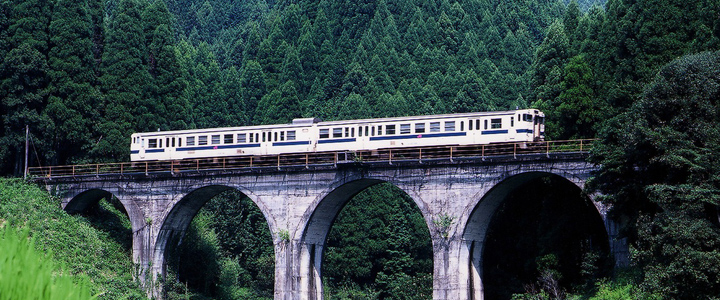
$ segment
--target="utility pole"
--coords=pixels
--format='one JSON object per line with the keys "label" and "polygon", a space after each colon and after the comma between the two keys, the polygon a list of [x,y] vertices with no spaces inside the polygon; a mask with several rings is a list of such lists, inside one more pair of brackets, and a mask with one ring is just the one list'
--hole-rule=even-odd
{"label": "utility pole", "polygon": [[24,171],[24,179],[27,179],[28,171],[28,161],[29,141],[29,127],[27,124],[26,126],[25,152]]}

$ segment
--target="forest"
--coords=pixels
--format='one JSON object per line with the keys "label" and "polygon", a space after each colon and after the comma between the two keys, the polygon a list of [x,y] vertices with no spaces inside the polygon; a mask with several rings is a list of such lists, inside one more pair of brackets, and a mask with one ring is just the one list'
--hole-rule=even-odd
{"label": "forest", "polygon": [[[346,0],[203,0],[0,0],[0,175],[22,176],[26,125],[31,135],[30,166],[40,166],[128,161],[130,136],[133,132],[283,123],[302,116],[332,120],[500,110],[531,107],[545,111],[547,139],[599,138],[590,159],[602,167],[584,191],[555,192],[564,185],[550,176],[530,185],[546,193],[511,196],[493,221],[490,239],[511,233],[521,240],[499,241],[483,255],[496,261],[487,299],[588,299],[711,299],[720,295],[720,180],[717,152],[720,140],[720,3],[715,0]],[[326,299],[430,299],[432,294],[432,245],[421,215],[408,196],[390,185],[378,185],[354,197],[336,219],[326,243],[323,272]],[[240,193],[226,193],[212,199],[194,219],[185,242],[172,250],[165,295],[169,299],[272,299],[273,261],[272,234],[257,207]],[[631,266],[615,271],[593,228],[579,226],[586,212],[581,204],[558,205],[593,193],[613,208],[609,215],[621,225],[621,234],[630,244]],[[578,231],[566,236],[558,224]],[[111,234],[127,234],[127,229],[119,225]],[[537,206],[521,205],[529,196]],[[575,246],[563,248],[547,246],[565,243]],[[546,222],[549,218],[562,219],[557,225]],[[512,250],[516,259],[502,258]],[[527,232],[521,228],[550,228]]]}

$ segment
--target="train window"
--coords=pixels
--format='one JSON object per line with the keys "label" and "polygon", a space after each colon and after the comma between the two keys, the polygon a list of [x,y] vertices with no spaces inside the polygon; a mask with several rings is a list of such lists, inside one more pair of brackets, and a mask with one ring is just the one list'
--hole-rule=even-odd
{"label": "train window", "polygon": [[384,126],[381,125],[377,126],[377,135],[383,135],[383,130],[382,132],[383,127]]}
{"label": "train window", "polygon": [[329,129],[320,129],[319,134],[319,138],[321,139],[325,139],[329,138]]}
{"label": "train window", "polygon": [[365,126],[365,136],[368,136],[369,134],[369,126]]}
{"label": "train window", "polygon": [[288,141],[292,141],[296,140],[296,131],[292,130],[293,131],[287,131],[287,139]]}
{"label": "train window", "polygon": [[267,133],[268,132],[262,132],[262,142],[265,142],[266,141]]}
{"label": "train window", "polygon": [[148,139],[148,148],[157,148],[158,146],[158,144],[157,139]]}
{"label": "train window", "polygon": [[247,136],[246,133],[239,133],[241,134],[237,134],[237,138],[236,142],[239,143],[246,143]]}
{"label": "train window", "polygon": [[477,118],[475,126],[476,130],[480,130],[480,120],[478,119]]}
{"label": "train window", "polygon": [[416,123],[415,126],[415,133],[424,133],[425,131],[425,123]]}
{"label": "train window", "polygon": [[250,133],[249,136],[249,141],[250,143],[254,143],[257,139],[258,138],[254,135],[256,134]]}
{"label": "train window", "polygon": [[455,131],[455,121],[446,121],[445,124],[445,130],[446,132],[450,132]]}
{"label": "train window", "polygon": [[440,122],[431,122],[430,125],[430,132],[440,132]]}
{"label": "train window", "polygon": [[207,136],[199,136],[198,139],[198,145],[207,145],[208,141],[208,140]]}
{"label": "train window", "polygon": [[375,136],[375,128],[373,125],[371,128],[371,136]]}
{"label": "train window", "polygon": [[523,116],[523,120],[527,122],[532,122],[533,120],[533,116],[530,114],[524,114]]}
{"label": "train window", "polygon": [[345,134],[344,136],[346,137],[350,137],[350,131],[348,127],[346,127],[344,128]]}
{"label": "train window", "polygon": [[211,141],[213,145],[218,144],[220,144],[221,138],[220,140],[220,135],[212,135],[211,137]]}
{"label": "train window", "polygon": [[224,135],[224,139],[223,143],[226,144],[232,144],[233,142],[233,135],[231,134],[226,134]]}
{"label": "train window", "polygon": [[496,119],[491,119],[491,129],[503,128],[502,127],[502,119],[498,119],[500,118]]}
{"label": "train window", "polygon": [[342,137],[342,128],[333,128],[333,133],[332,137],[335,138]]}
{"label": "train window", "polygon": [[514,127],[514,117],[511,117],[510,120],[510,127]]}
{"label": "train window", "polygon": [[186,146],[194,146],[195,144],[195,137],[187,137],[186,142]]}
{"label": "train window", "polygon": [[473,122],[471,119],[468,123],[468,130],[471,131],[473,130]]}
{"label": "train window", "polygon": [[175,146],[176,139],[174,138],[172,138],[172,147],[176,147]]}
{"label": "train window", "polygon": [[386,134],[389,135],[394,135],[396,132],[395,127],[397,126],[395,125],[386,125]]}
{"label": "train window", "polygon": [[486,120],[488,119],[484,120],[484,129],[487,130],[488,128],[488,120]]}
{"label": "train window", "polygon": [[351,137],[355,137],[355,129],[354,127],[350,129],[350,135]]}
{"label": "train window", "polygon": [[166,138],[165,146],[168,147],[169,147],[170,143],[170,138]]}
{"label": "train window", "polygon": [[362,126],[358,128],[358,136],[361,137],[363,136],[363,128]]}
{"label": "train window", "polygon": [[163,146],[162,139],[159,139],[159,148],[161,148],[163,147],[162,144]]}
{"label": "train window", "polygon": [[460,124],[460,131],[464,131],[464,121],[461,121]]}
{"label": "train window", "polygon": [[411,124],[401,124],[400,127],[400,134],[410,134],[411,132]]}
{"label": "train window", "polygon": [[284,141],[285,139],[285,131],[281,131],[283,132],[280,132],[280,141]]}
{"label": "train window", "polygon": [[275,132],[273,135],[273,141],[279,141],[278,136],[278,132]]}

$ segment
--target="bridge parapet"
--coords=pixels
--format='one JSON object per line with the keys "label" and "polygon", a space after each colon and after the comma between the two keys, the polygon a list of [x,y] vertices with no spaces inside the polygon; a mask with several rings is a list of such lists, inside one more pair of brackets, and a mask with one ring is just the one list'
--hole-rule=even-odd
{"label": "bridge parapet", "polygon": [[152,161],[94,164],[35,167],[28,168],[30,176],[36,180],[44,180],[56,178],[119,175],[123,176],[146,175],[158,173],[169,173],[173,174],[191,172],[236,171],[271,170],[275,168],[279,171],[297,168],[314,169],[332,168],[344,164],[358,164],[363,165],[405,163],[438,163],[460,161],[498,161],[543,155],[548,157],[576,153],[586,153],[590,151],[594,140],[588,139],[562,141],[526,142],[479,145],[384,149],[377,150],[321,152],[309,153],[293,153],[277,155],[221,157],[164,161]]}

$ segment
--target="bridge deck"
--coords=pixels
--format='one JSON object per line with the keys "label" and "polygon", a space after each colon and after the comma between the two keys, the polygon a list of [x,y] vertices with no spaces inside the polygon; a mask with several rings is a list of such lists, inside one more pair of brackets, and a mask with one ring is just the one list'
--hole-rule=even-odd
{"label": "bridge deck", "polygon": [[269,170],[285,170],[297,168],[323,168],[346,164],[361,164],[368,165],[402,163],[445,162],[507,158],[514,159],[521,157],[567,153],[586,153],[591,150],[594,140],[583,139],[579,140],[507,143],[484,145],[450,146],[410,148],[392,148],[375,150],[302,153],[260,156],[239,156],[160,161],[150,161],[94,164],[34,167],[29,168],[29,175],[38,180],[115,175],[145,175],[162,173],[171,175],[192,172]]}

